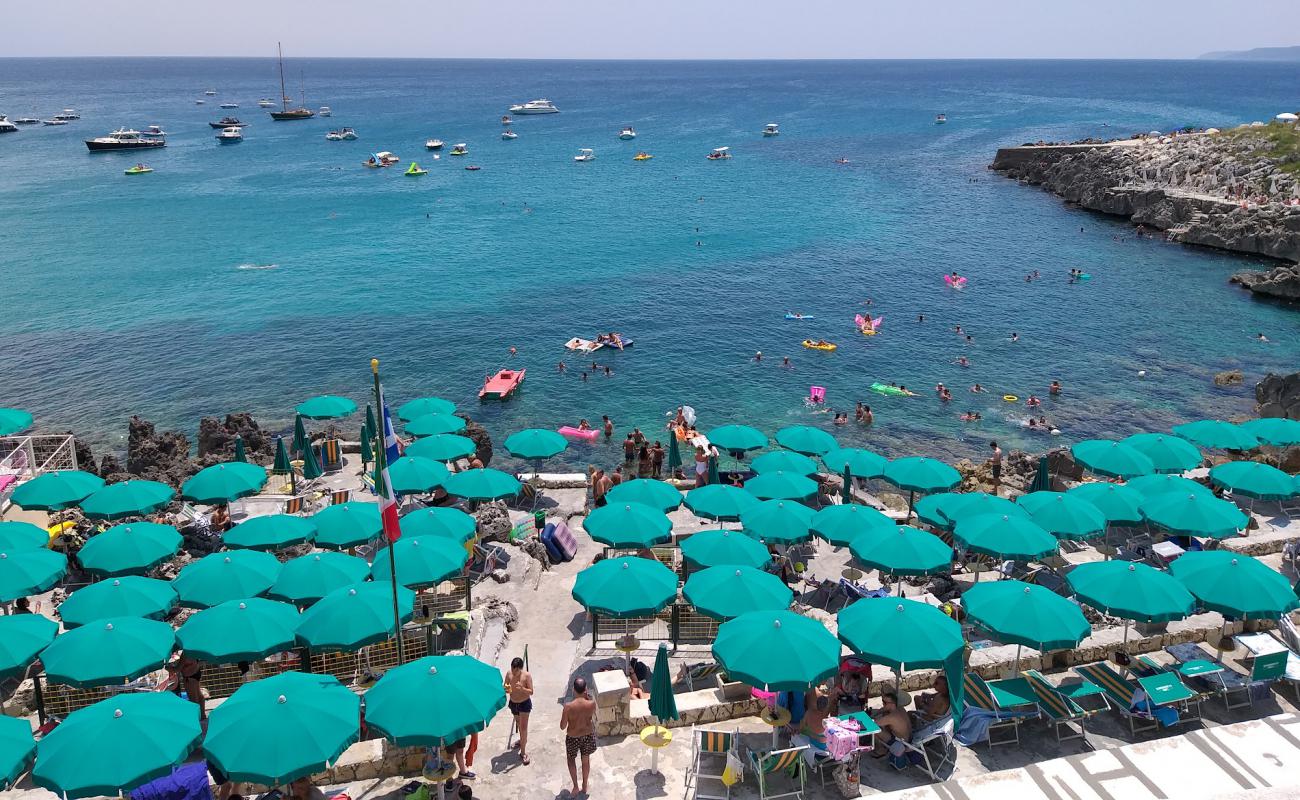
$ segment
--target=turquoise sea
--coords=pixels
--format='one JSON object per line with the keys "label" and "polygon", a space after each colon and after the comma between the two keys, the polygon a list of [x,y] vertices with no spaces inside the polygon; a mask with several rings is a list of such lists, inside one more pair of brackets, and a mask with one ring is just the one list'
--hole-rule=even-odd
{"label": "turquoise sea", "polygon": [[[741,420],[769,430],[799,421],[831,426],[802,403],[810,385],[824,385],[833,409],[870,402],[877,423],[833,429],[842,441],[897,454],[983,455],[990,437],[1027,449],[1166,427],[1193,418],[1249,412],[1253,382],[1266,371],[1300,368],[1297,311],[1253,299],[1225,282],[1252,260],[1133,236],[1127,223],[1080,211],[986,171],[997,146],[1199,125],[1227,126],[1293,109],[1295,74],[1288,65],[1211,62],[575,62],[289,59],[292,95],[303,81],[309,106],[331,105],[333,118],[275,124],[255,101],[279,95],[276,64],[273,59],[0,59],[0,114],[45,117],[74,106],[83,118],[63,128],[31,127],[0,139],[0,405],[30,408],[44,430],[74,430],[99,447],[121,447],[131,413],[192,434],[201,416],[248,410],[269,426],[289,425],[294,403],[321,392],[367,400],[370,358],[377,356],[392,400],[434,393],[456,401],[497,436],[527,426],[554,427],[608,414],[623,428],[657,429],[679,403],[695,406],[705,427]],[[583,381],[564,341],[613,329],[636,340],[632,350],[595,354],[614,374]],[[88,154],[82,139],[156,122],[171,134],[163,151]],[[1054,378],[1066,392],[1042,408],[1063,435],[1032,434],[1006,418],[1025,409],[1000,402],[1002,393],[1043,395]],[[529,369],[523,392],[504,404],[478,404],[482,376],[505,365]],[[502,141],[499,119],[512,102],[550,98],[563,113],[515,119],[516,141]],[[388,150],[431,170],[423,179],[360,166],[372,151]],[[231,112],[250,122],[243,144],[220,147],[207,123]],[[864,338],[851,325],[867,297],[884,320],[882,334]],[[922,398],[890,399],[866,391],[878,379],[924,390]],[[423,141],[468,142],[469,157],[430,159]],[[1243,369],[1247,386],[1215,389],[1214,372]],[[322,134],[344,124],[358,129],[358,142],[327,142]],[[953,269],[970,278],[962,293],[945,288],[941,275]],[[806,336],[839,343],[831,355],[799,347]],[[568,461],[608,460],[603,451],[573,447]],[[157,172],[128,178],[122,170],[143,157]],[[954,388],[955,400],[944,406],[931,393],[939,380]],[[704,160],[719,145],[732,148],[730,162]],[[1094,275],[1082,285],[1065,280],[1071,266]],[[595,148],[595,162],[573,162],[579,147]],[[986,416],[977,426],[957,420],[969,408]],[[814,321],[784,321],[786,310],[815,315]],[[780,137],[759,136],[766,122],[780,123]],[[965,390],[978,381],[994,391],[978,398]],[[640,136],[628,143],[616,137],[630,123]]]}

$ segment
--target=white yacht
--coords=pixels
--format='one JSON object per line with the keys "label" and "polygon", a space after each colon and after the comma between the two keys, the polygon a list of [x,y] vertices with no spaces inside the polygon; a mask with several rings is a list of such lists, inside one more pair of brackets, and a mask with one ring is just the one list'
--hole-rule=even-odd
{"label": "white yacht", "polygon": [[162,138],[144,136],[138,131],[121,128],[109,134],[85,141],[89,151],[99,151],[150,148],[164,147],[167,141]]}
{"label": "white yacht", "polygon": [[204,95],[211,96],[215,96],[217,93],[215,89],[208,89],[204,91]]}
{"label": "white yacht", "polygon": [[332,116],[332,109],[328,106],[321,106],[318,111],[318,115],[321,117],[328,117]]}
{"label": "white yacht", "polygon": [[507,129],[501,135],[502,140],[513,140],[518,138],[518,135],[511,130]]}
{"label": "white yacht", "polygon": [[274,107],[275,103],[271,100],[267,98],[262,98],[258,101],[257,105],[262,108]]}
{"label": "white yacht", "polygon": [[207,102],[206,101],[202,99],[198,99],[194,101],[196,105],[203,105]]}
{"label": "white yacht", "polygon": [[762,135],[766,137],[772,137],[780,134],[778,123],[769,123],[763,128]]}
{"label": "white yacht", "polygon": [[581,148],[579,154],[574,157],[574,162],[586,162],[594,160],[596,157],[593,149],[589,148]]}
{"label": "white yacht", "polygon": [[141,131],[142,135],[150,137],[164,137],[168,134],[158,125],[152,124],[147,126]]}
{"label": "white yacht", "polygon": [[219,107],[223,109],[233,109],[239,107],[237,103],[231,102],[227,102],[225,103],[221,103]]}
{"label": "white yacht", "polygon": [[636,138],[636,133],[632,126],[625,126],[621,131],[619,135],[619,140],[631,140]]}
{"label": "white yacht", "polygon": [[426,150],[434,151],[442,149],[444,145],[443,141],[435,138],[427,139],[425,144]]}
{"label": "white yacht", "polygon": [[9,133],[18,132],[19,130],[18,126],[14,123],[8,120],[5,115],[0,115],[0,133]]}
{"label": "white yacht", "polygon": [[350,141],[355,140],[359,137],[351,127],[345,127],[338,130],[329,131],[325,136],[326,140],[333,141]]}
{"label": "white yacht", "polygon": [[216,135],[217,140],[222,144],[232,144],[242,142],[243,138],[241,128],[232,126],[224,128]]}
{"label": "white yacht", "polygon": [[63,126],[69,124],[67,120],[55,118],[50,119],[42,120],[42,125],[53,126]]}
{"label": "white yacht", "polygon": [[720,147],[715,149],[705,157],[710,160],[720,160],[729,159],[732,157],[729,151],[729,147]]}
{"label": "white yacht", "polygon": [[12,121],[18,125],[37,125],[41,123],[41,119],[30,117],[21,117]]}
{"label": "white yacht", "polygon": [[81,117],[74,109],[66,108],[59,114],[54,115],[53,119],[66,121],[77,120],[81,119]]}
{"label": "white yacht", "polygon": [[559,111],[552,102],[546,99],[536,99],[520,105],[512,105],[509,110],[511,114],[524,115],[533,115],[558,113]]}

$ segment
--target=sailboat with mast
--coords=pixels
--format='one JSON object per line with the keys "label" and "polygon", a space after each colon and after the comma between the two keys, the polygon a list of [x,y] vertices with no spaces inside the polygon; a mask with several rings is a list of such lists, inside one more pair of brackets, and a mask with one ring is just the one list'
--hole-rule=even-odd
{"label": "sailboat with mast", "polygon": [[281,88],[282,110],[269,112],[274,121],[283,121],[309,119],[314,116],[315,112],[307,108],[305,102],[305,87],[303,91],[302,105],[296,108],[289,108],[290,99],[286,93],[283,62],[282,47],[278,42],[277,47],[279,58],[279,68]]}

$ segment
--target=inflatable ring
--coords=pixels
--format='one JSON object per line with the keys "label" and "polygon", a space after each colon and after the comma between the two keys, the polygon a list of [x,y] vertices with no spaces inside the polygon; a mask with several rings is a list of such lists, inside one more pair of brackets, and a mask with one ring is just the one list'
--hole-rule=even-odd
{"label": "inflatable ring", "polygon": [[1012,403],[1018,402],[1019,398],[1015,395],[1007,394],[1002,398],[1005,402]]}

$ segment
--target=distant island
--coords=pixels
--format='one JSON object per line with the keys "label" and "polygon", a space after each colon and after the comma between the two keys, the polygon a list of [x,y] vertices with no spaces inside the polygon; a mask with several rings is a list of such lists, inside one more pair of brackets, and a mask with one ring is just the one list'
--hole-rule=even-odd
{"label": "distant island", "polygon": [[1202,60],[1266,61],[1279,62],[1293,62],[1300,61],[1300,46],[1288,46],[1284,47],[1263,47],[1240,51],[1220,51],[1207,53],[1198,57]]}

